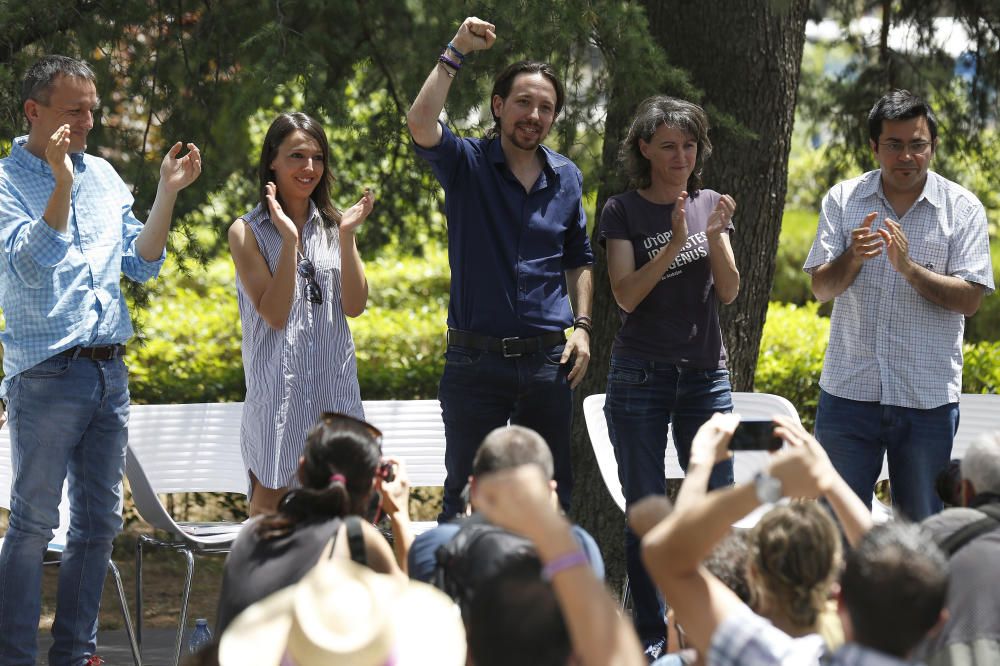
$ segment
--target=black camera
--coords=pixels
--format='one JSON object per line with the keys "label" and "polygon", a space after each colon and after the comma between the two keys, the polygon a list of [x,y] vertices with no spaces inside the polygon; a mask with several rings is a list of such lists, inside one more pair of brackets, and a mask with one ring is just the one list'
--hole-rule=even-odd
{"label": "black camera", "polygon": [[377,471],[377,476],[385,482],[392,482],[395,478],[395,465],[391,462],[387,460],[382,460],[379,465]]}

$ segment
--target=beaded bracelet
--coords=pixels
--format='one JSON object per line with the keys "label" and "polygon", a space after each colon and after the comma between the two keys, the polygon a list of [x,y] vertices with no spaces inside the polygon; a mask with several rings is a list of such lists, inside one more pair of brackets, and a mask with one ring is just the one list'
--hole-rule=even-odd
{"label": "beaded bracelet", "polygon": [[583,565],[589,565],[589,561],[585,553],[581,550],[577,550],[558,557],[547,563],[543,568],[542,575],[545,580],[552,580],[555,575],[568,569]]}
{"label": "beaded bracelet", "polygon": [[458,57],[460,61],[464,63],[466,55],[460,51],[454,46],[453,42],[449,42],[446,46],[447,49],[452,52]]}
{"label": "beaded bracelet", "polygon": [[461,63],[456,62],[445,55],[441,54],[438,59],[438,61],[452,68],[457,72],[461,67]]}

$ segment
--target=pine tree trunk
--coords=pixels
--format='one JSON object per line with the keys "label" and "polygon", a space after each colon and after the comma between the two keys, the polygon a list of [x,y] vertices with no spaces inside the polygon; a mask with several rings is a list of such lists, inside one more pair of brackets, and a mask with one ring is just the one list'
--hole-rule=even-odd
{"label": "pine tree trunk", "polygon": [[[715,149],[706,167],[705,186],[734,196],[738,204],[732,241],[741,278],[741,293],[734,303],[721,309],[721,321],[735,391],[752,391],[759,345],[775,268],[775,259],[786,188],[787,169],[804,37],[807,0],[790,0],[782,3],[765,0],[703,0],[693,3],[644,0],[652,36],[667,54],[669,62],[690,72],[692,82],[705,93],[698,101],[707,110],[714,126],[710,135]],[[594,331],[590,371],[577,391],[574,430],[575,474],[574,517],[598,539],[608,565],[608,583],[618,590],[625,571],[622,542],[623,516],[606,491],[592,452],[582,413],[582,397],[604,391],[612,341],[620,323],[608,282],[606,258],[595,237]],[[641,97],[614,78],[609,103],[603,159],[605,173],[597,204],[598,216],[607,197],[624,189],[615,160],[618,144]],[[728,114],[737,124],[722,124],[720,114]],[[679,95],[678,91],[663,89],[654,92]]]}

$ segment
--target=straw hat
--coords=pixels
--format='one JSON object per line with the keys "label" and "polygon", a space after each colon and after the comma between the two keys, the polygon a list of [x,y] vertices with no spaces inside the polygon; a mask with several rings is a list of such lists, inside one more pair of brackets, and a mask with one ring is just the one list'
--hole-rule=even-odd
{"label": "straw hat", "polygon": [[300,582],[277,592],[252,605],[237,617],[222,636],[219,648],[220,666],[243,666],[250,664],[265,666],[336,666],[341,664],[355,666],[401,666],[424,664],[464,666],[466,658],[465,633],[458,608],[449,597],[427,584],[378,573],[348,560],[324,557]]}

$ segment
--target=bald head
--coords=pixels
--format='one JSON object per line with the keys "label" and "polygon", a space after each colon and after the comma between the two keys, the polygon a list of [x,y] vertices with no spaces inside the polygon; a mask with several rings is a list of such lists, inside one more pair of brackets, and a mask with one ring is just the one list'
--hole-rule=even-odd
{"label": "bald head", "polygon": [[528,464],[538,465],[549,480],[554,477],[554,465],[552,455],[546,442],[537,432],[525,427],[513,425],[497,428],[489,433],[480,446],[474,459],[472,473],[475,478],[483,475]]}

